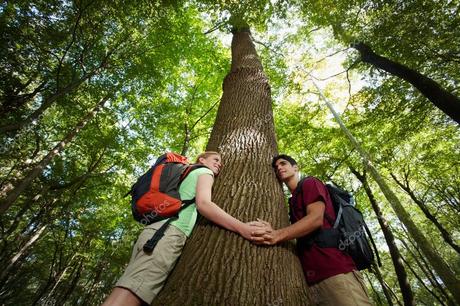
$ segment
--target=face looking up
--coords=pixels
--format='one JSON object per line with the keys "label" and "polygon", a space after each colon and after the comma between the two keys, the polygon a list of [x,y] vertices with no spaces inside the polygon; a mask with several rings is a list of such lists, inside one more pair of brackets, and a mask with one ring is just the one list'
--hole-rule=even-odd
{"label": "face looking up", "polygon": [[291,163],[284,159],[280,158],[275,163],[275,171],[278,178],[282,181],[284,181],[289,178],[296,174],[298,168],[297,165],[292,165]]}
{"label": "face looking up", "polygon": [[213,154],[206,157],[203,157],[199,158],[199,162],[207,167],[216,175],[218,174],[222,166],[221,158],[220,155],[216,154]]}

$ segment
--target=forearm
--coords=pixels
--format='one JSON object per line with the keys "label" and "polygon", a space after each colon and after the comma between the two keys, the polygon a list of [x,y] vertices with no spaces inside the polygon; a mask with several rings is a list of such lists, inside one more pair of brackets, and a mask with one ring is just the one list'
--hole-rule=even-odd
{"label": "forearm", "polygon": [[322,219],[318,219],[317,217],[307,215],[303,218],[297,222],[287,227],[275,230],[277,238],[277,243],[290,240],[299,238],[307,235],[313,232],[317,229],[321,227]]}
{"label": "forearm", "polygon": [[202,215],[207,219],[218,225],[223,227],[228,230],[235,232],[240,233],[240,230],[244,224],[244,223],[233,217],[227,213],[217,205],[211,201],[207,201],[202,203],[197,204],[197,208],[201,215]]}

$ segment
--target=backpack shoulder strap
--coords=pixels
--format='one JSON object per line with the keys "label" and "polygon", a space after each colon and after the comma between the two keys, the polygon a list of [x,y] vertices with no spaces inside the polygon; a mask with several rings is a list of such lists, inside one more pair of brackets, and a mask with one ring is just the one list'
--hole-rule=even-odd
{"label": "backpack shoulder strap", "polygon": [[[199,164],[195,164],[187,166],[181,175],[179,182],[179,186],[192,171],[201,168],[207,168],[206,166]],[[184,209],[195,202],[195,198],[187,200],[182,200],[183,205],[182,206],[180,209],[180,211]]]}
{"label": "backpack shoulder strap", "polygon": [[194,170],[201,168],[207,168],[206,166],[199,164],[195,164],[187,166],[181,175],[179,182],[180,185],[190,173],[191,172]]}
{"label": "backpack shoulder strap", "polygon": [[364,227],[373,247],[377,260],[378,266],[381,267],[382,267],[382,265],[378,251],[378,250],[375,243],[369,228],[368,227],[366,223],[367,222],[363,222]]}
{"label": "backpack shoulder strap", "polygon": [[[302,197],[303,195],[303,190],[302,186],[305,180],[309,178],[315,178],[312,176],[302,177],[301,179],[298,183],[296,189],[298,195]],[[335,221],[338,225],[338,222],[339,218],[334,219],[324,212],[324,218],[326,218],[329,224],[335,228]],[[326,187],[326,188],[328,191],[329,194],[329,189]],[[323,185],[327,186],[325,184]],[[341,216],[341,211],[340,214]],[[338,213],[337,216],[339,215]],[[332,196],[331,194],[330,196]],[[334,223],[334,227],[333,225]],[[332,202],[332,199],[331,200]]]}

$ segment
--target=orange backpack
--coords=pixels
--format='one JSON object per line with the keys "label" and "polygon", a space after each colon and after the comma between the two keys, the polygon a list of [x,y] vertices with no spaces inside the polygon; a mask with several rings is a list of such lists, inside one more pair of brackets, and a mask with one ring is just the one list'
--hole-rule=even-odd
{"label": "orange backpack", "polygon": [[205,165],[190,165],[187,158],[176,153],[169,152],[160,156],[152,167],[136,181],[126,195],[130,194],[132,198],[131,203],[132,214],[135,220],[145,225],[168,219],[168,220],[144,246],[145,252],[151,252],[159,240],[163,235],[168,225],[173,219],[177,219],[180,211],[195,202],[195,198],[182,201],[179,194],[179,189],[180,185],[190,172]]}

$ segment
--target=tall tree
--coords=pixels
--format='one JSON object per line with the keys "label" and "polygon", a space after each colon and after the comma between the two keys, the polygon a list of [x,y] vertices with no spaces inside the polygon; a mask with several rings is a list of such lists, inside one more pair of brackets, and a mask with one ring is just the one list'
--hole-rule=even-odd
{"label": "tall tree", "polygon": [[430,261],[434,269],[445,284],[447,288],[457,302],[460,303],[460,281],[444,259],[437,253],[432,245],[412,219],[397,197],[374,166],[366,152],[362,148],[354,137],[345,126],[340,117],[326,97],[322,93],[318,86],[315,84],[321,98],[326,104],[331,111],[341,128],[353,146],[359,153],[362,159],[364,165],[378,185],[395,212],[400,221],[405,225],[410,235],[417,243],[424,254]]}
{"label": "tall tree", "polygon": [[447,230],[439,221],[434,214],[432,214],[424,202],[417,196],[412,188],[409,183],[407,175],[403,179],[399,179],[394,173],[389,173],[394,180],[410,197],[415,204],[419,207],[426,217],[428,219],[434,224],[441,234],[445,242],[451,246],[456,252],[460,254],[460,246],[456,243],[452,236]]}
{"label": "tall tree", "polygon": [[[458,73],[459,53],[459,38],[458,31],[460,3],[456,1],[431,1],[409,0],[404,2],[354,1],[345,0],[338,3],[331,1],[307,1],[301,2],[303,12],[311,23],[332,28],[335,38],[347,47],[351,45],[358,48],[364,61],[373,63],[370,65],[353,65],[356,69],[366,73],[368,82],[377,87],[381,97],[388,97],[392,93],[400,91],[400,99],[382,98],[378,103],[389,104],[401,108],[409,106],[418,116],[432,114],[435,105],[454,120],[459,121]],[[409,82],[399,82],[393,77],[388,77],[377,72],[383,69]],[[420,99],[418,92],[412,89],[413,85],[434,104],[426,103],[426,98]],[[389,91],[382,91],[382,86],[389,80],[393,81]],[[368,42],[372,50],[361,43]],[[400,116],[412,116],[400,112]]]}
{"label": "tall tree", "polygon": [[460,124],[460,99],[440,86],[436,81],[402,64],[375,53],[370,46],[362,42],[352,43],[352,47],[359,51],[362,61],[370,64],[402,79],[410,83],[415,87],[437,107],[455,121]]}
{"label": "tall tree", "polygon": [[365,190],[374,211],[377,216],[380,227],[383,233],[391,255],[392,260],[395,270],[403,299],[406,306],[410,305],[414,305],[414,300],[413,293],[408,280],[406,271],[402,263],[401,255],[399,250],[396,244],[394,236],[389,227],[377,202],[369,185],[367,178],[366,172],[362,173],[350,166],[351,171],[361,182]]}
{"label": "tall tree", "polygon": [[17,184],[13,190],[9,192],[6,196],[0,203],[0,213],[4,213],[16,200],[23,191],[32,183],[35,178],[41,174],[43,170],[52,160],[56,155],[60,154],[62,150],[64,150],[65,146],[73,140],[79,132],[79,131],[85,127],[90,120],[94,118],[94,117],[102,107],[107,100],[112,97],[113,93],[110,93],[103,97],[89,113],[77,123],[75,127],[52,149],[48,153],[40,162],[37,166],[36,166]]}
{"label": "tall tree", "polygon": [[[259,217],[268,219],[277,227],[286,226],[288,222],[287,211],[284,204],[283,193],[270,166],[270,159],[277,153],[270,93],[270,87],[252,41],[249,29],[242,28],[233,31],[231,70],[224,79],[222,99],[207,149],[221,151],[225,165],[216,183],[213,200],[234,216],[242,220],[249,221]],[[308,305],[308,300],[305,282],[300,266],[291,245],[285,244],[279,247],[265,248],[252,245],[240,237],[209,224],[204,220],[200,220],[188,242],[177,265],[154,305],[219,305],[223,304],[240,305],[263,305],[279,303],[286,305]]]}

